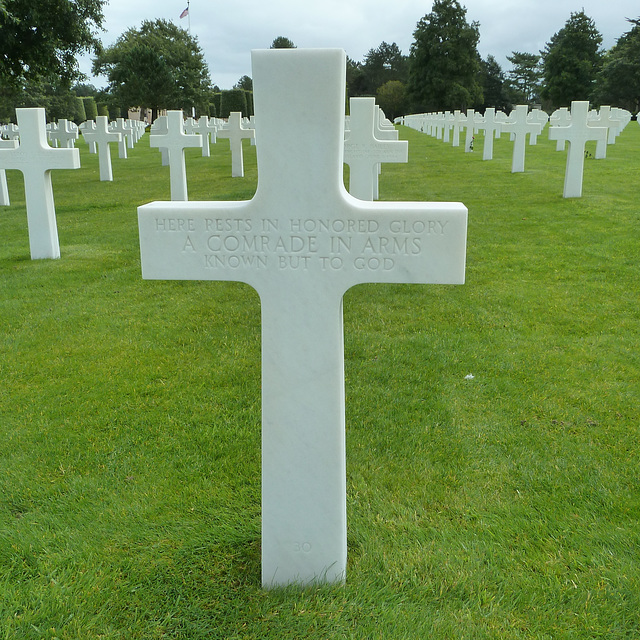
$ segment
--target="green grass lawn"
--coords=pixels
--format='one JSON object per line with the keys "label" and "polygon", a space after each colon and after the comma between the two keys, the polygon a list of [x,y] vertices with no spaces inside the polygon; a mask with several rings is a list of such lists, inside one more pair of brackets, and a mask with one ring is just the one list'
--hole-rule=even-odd
{"label": "green grass lawn", "polygon": [[[467,280],[465,286],[369,285],[356,287],[345,295],[345,338],[349,563],[346,586],[262,591],[260,584],[260,311],[257,293],[237,283],[143,281],[141,277],[136,206],[169,197],[168,171],[146,137],[121,161],[113,149],[114,183],[99,183],[97,160],[81,142],[82,170],[53,172],[62,259],[30,261],[21,174],[8,171],[11,205],[0,212],[0,639],[268,639],[628,639],[640,637],[640,322],[638,270],[640,259],[640,126],[631,122],[605,160],[586,159],[582,199],[562,199],[565,157],[543,133],[536,147],[527,147],[526,173],[510,174],[512,145],[506,136],[495,142],[495,160],[483,163],[481,134],[471,154],[401,126],[401,137],[409,140],[409,164],[385,165],[379,185],[382,200],[462,201],[469,209]],[[228,143],[220,141],[206,159],[190,148],[187,159],[190,200],[249,199],[257,188],[255,149],[245,146],[245,179],[231,179]]]}

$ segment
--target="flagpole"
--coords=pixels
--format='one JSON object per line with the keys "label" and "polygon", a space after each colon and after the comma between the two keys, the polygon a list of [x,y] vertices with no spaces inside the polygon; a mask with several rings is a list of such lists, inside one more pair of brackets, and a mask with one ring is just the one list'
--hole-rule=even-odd
{"label": "flagpole", "polygon": [[189,11],[190,5],[190,0],[187,0],[187,8],[188,26],[188,30],[190,36],[191,34],[190,15],[190,9]]}

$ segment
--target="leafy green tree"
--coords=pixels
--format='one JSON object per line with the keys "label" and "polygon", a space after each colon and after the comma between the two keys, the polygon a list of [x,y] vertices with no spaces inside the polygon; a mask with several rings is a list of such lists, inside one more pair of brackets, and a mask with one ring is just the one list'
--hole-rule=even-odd
{"label": "leafy green tree", "polygon": [[87,120],[86,112],[83,99],[82,97],[75,97],[75,103],[76,107],[74,116],[73,121],[78,125]]}
{"label": "leafy green tree", "polygon": [[480,106],[484,109],[488,107],[492,107],[496,109],[503,110],[510,106],[510,101],[508,97],[507,84],[502,68],[494,56],[488,55],[486,60],[480,60],[480,82],[483,92],[483,102]]}
{"label": "leafy green tree", "polygon": [[95,121],[98,115],[98,111],[97,104],[93,96],[87,96],[83,98],[84,107],[86,119]]}
{"label": "leafy green tree", "polygon": [[640,19],[627,19],[634,26],[617,40],[616,45],[605,54],[601,70],[597,76],[595,97],[597,104],[609,104],[625,108],[635,113],[640,109]]}
{"label": "leafy green tree", "polygon": [[530,104],[539,100],[541,87],[540,82],[542,75],[540,64],[541,55],[514,51],[511,56],[507,56],[507,60],[512,64],[512,69],[507,72],[509,84],[510,101],[515,104]]}
{"label": "leafy green tree", "polygon": [[544,84],[541,93],[542,98],[549,101],[553,107],[568,106],[574,100],[589,100],[593,94],[596,77],[602,65],[602,37],[593,20],[586,15],[583,11],[572,13],[565,26],[552,37],[542,52],[542,61]]}
{"label": "leafy green tree", "polygon": [[398,80],[391,80],[380,86],[376,94],[376,101],[388,119],[393,120],[398,116],[405,115],[408,111],[408,103],[406,85]]}
{"label": "leafy green tree", "polygon": [[279,36],[274,39],[270,47],[272,49],[296,48],[296,46],[293,41],[288,38],[283,36]]}
{"label": "leafy green tree", "polygon": [[409,56],[409,76],[408,87],[413,111],[433,111],[445,109],[465,109],[482,101],[482,89],[478,81],[480,57],[476,49],[479,39],[479,24],[475,22],[469,24],[466,19],[466,8],[462,7],[457,0],[434,0],[432,12],[426,15],[418,22]]}
{"label": "leafy green tree", "polygon": [[143,21],[140,29],[131,28],[118,38],[115,44],[101,52],[93,61],[93,72],[97,75],[105,75],[109,82],[109,90],[115,102],[123,107],[151,107],[154,121],[159,109],[182,109],[190,111],[191,107],[207,108],[210,101],[211,85],[207,66],[201,49],[196,39],[185,30],[165,20]]}
{"label": "leafy green tree", "polygon": [[346,64],[346,79],[348,95],[352,97],[366,95],[366,79],[362,67],[362,63],[351,59],[347,55]]}
{"label": "leafy green tree", "polygon": [[243,117],[249,116],[246,92],[241,89],[233,89],[231,90],[224,90],[221,94],[220,117],[227,118],[231,112],[241,112]]}
{"label": "leafy green tree", "polygon": [[406,83],[408,76],[408,57],[404,56],[396,43],[389,44],[383,41],[377,48],[368,51],[360,68],[362,76],[358,89],[358,93],[353,95],[367,95],[374,96],[379,88],[386,83],[393,80]]}
{"label": "leafy green tree", "polygon": [[76,56],[85,51],[97,51],[101,47],[94,31],[102,26],[104,18],[102,9],[107,0],[0,0],[0,88],[22,88],[27,81],[55,76],[59,83],[69,86],[72,81],[80,76]]}
{"label": "leafy green tree", "polygon": [[251,77],[247,75],[243,75],[234,86],[235,89],[242,89],[246,91],[253,91],[253,86]]}
{"label": "leafy green tree", "polygon": [[10,87],[4,88],[0,102],[0,122],[7,121],[15,121],[15,109],[25,107],[39,107],[45,109],[47,121],[55,121],[61,118],[72,120],[78,119],[77,96],[68,88],[68,84],[59,78],[53,76],[45,79],[40,78],[24,82],[20,88]]}

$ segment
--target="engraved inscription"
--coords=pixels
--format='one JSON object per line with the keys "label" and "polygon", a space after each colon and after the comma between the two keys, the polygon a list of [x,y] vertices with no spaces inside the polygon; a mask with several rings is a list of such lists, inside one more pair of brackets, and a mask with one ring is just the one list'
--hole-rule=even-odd
{"label": "engraved inscription", "polygon": [[408,259],[419,256],[424,250],[428,238],[447,235],[448,221],[436,218],[429,220],[400,219],[387,221],[366,218],[354,219],[293,218],[282,220],[267,218],[257,220],[239,217],[210,218],[198,219],[187,217],[156,217],[155,232],[163,234],[174,234],[182,236],[180,243],[182,253],[201,255],[205,269],[266,269],[271,266],[281,270],[308,270],[314,268],[324,271],[337,271],[348,267],[355,270],[390,271],[395,267],[398,259]]}

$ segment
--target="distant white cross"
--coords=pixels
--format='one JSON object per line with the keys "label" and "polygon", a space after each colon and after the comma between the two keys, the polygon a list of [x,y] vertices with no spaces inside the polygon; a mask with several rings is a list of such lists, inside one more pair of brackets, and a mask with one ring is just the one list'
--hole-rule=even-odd
{"label": "distant white cross", "polygon": [[589,101],[572,101],[571,106],[571,124],[563,127],[554,126],[549,129],[549,140],[563,140],[569,142],[569,147],[566,166],[563,196],[566,198],[581,197],[582,193],[585,147],[586,141],[607,141],[607,127],[593,127],[588,124]]}
{"label": "distant white cross", "polygon": [[169,159],[171,200],[182,201],[188,201],[185,157],[184,148],[202,147],[203,141],[202,136],[195,134],[184,134],[183,112],[179,110],[169,110],[167,114],[167,131],[163,134],[150,134],[150,147],[166,148]]}
{"label": "distant white cross", "polygon": [[452,146],[457,147],[460,143],[460,131],[468,117],[459,110],[454,110],[452,122],[453,132],[452,142]]}
{"label": "distant white cross", "polygon": [[496,117],[495,108],[490,107],[485,110],[484,116],[480,121],[476,122],[476,128],[484,132],[483,160],[489,160],[493,159],[493,146],[494,134],[497,132],[501,132],[502,125]]}
{"label": "distant white cross", "polygon": [[[550,125],[563,127],[571,125],[571,116],[568,107],[561,107],[553,112],[550,117]],[[557,139],[556,151],[563,151],[565,148],[565,139]]]}
{"label": "distant white cross", "polygon": [[13,149],[0,149],[0,169],[17,169],[23,173],[31,255],[31,259],[60,258],[60,252],[51,179],[51,169],[80,169],[79,149],[54,149],[47,143],[45,112],[44,108],[18,108],[16,112],[20,134],[20,145]]}
{"label": "distant white cross", "polygon": [[210,157],[210,151],[209,138],[211,130],[208,116],[201,116],[198,121],[193,123],[191,133],[193,133],[201,135],[203,141],[202,150],[202,157]]}
{"label": "distant white cross", "polygon": [[127,159],[128,137],[130,135],[131,129],[128,123],[122,118],[116,118],[118,119],[110,124],[110,131],[122,134],[118,144],[119,158],[122,159]]}
{"label": "distant white cross", "polygon": [[512,160],[512,173],[519,172],[524,172],[525,160],[526,138],[527,134],[534,134],[539,135],[541,131],[541,125],[536,122],[529,122],[527,118],[528,110],[528,105],[517,105],[510,115],[510,120],[502,125],[502,130],[514,136],[514,142]]}
{"label": "distant white cross", "polygon": [[408,162],[408,142],[396,140],[381,140],[375,137],[376,121],[378,116],[375,98],[350,98],[350,131],[344,145],[344,161],[350,167],[349,193],[358,199],[371,201],[374,197],[374,193],[378,191],[374,186],[378,179],[378,167],[381,162]]}
{"label": "distant white cross", "polygon": [[[10,201],[5,169],[0,169],[0,206],[10,206]],[[18,140],[6,140],[0,139],[0,149],[16,149],[18,145]]]}
{"label": "distant white cross", "polygon": [[101,181],[113,181],[111,157],[109,143],[114,142],[119,143],[123,134],[109,131],[108,116],[97,116],[94,129],[92,130],[85,130],[84,137],[88,143],[96,144],[98,149],[98,154],[100,178]]}
{"label": "distant white cross", "polygon": [[228,121],[228,125],[222,129],[218,129],[217,138],[229,139],[232,159],[232,177],[244,177],[243,147],[242,139],[255,139],[255,130],[242,127],[242,116],[241,112],[231,112]]}

